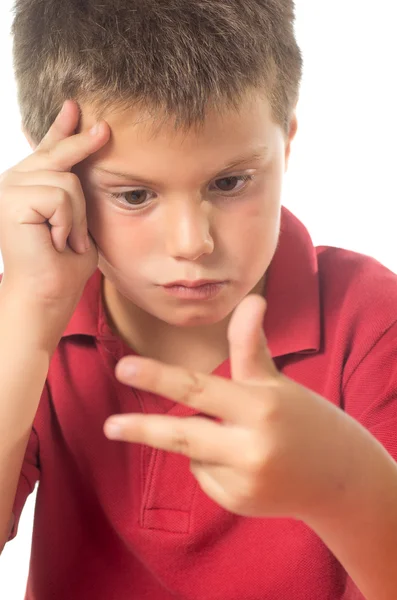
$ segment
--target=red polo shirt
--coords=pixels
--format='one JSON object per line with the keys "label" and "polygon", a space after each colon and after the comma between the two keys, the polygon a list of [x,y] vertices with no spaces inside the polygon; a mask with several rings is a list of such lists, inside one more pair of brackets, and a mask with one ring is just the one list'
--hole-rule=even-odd
{"label": "red polo shirt", "polygon": [[[220,508],[202,492],[190,472],[187,458],[138,445],[110,441],[103,435],[103,423],[111,414],[138,411],[188,416],[194,411],[165,399],[121,385],[114,376],[114,368],[121,356],[132,352],[110,331],[101,300],[101,274],[98,270],[88,283],[80,303],[54,355],[30,439],[15,502],[16,527],[27,496],[39,480],[27,600],[174,600],[350,600],[362,598],[340,565],[316,535],[301,522],[285,519],[258,519],[237,517]],[[314,248],[306,229],[285,209],[279,246],[269,270],[265,327],[272,355],[282,373],[321,394],[363,423],[397,459],[397,276],[371,258],[331,247]],[[215,370],[218,375],[230,377],[228,361]]]}

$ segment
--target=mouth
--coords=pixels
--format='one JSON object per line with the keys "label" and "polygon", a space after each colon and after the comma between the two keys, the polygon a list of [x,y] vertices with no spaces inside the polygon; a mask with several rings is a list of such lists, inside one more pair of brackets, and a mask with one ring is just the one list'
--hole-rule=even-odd
{"label": "mouth", "polygon": [[181,280],[165,284],[162,287],[168,295],[187,300],[209,300],[215,298],[224,288],[228,282],[226,281],[208,280],[203,279],[192,281],[185,280]]}
{"label": "mouth", "polygon": [[165,284],[163,284],[163,287],[168,288],[173,287],[180,286],[188,288],[195,288],[204,286],[209,285],[216,285],[224,282],[216,280],[202,279],[198,279],[200,280],[195,280],[191,281],[187,280],[180,280]]}

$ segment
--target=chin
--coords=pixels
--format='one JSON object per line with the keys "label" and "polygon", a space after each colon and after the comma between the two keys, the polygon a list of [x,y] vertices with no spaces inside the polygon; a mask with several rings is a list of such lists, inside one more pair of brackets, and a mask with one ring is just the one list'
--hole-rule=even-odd
{"label": "chin", "polygon": [[226,319],[233,309],[232,307],[229,311],[224,308],[223,310],[220,309],[216,310],[208,308],[205,310],[198,308],[196,310],[192,309],[188,310],[176,310],[164,312],[151,311],[154,316],[160,320],[176,327],[194,327],[214,325]]}

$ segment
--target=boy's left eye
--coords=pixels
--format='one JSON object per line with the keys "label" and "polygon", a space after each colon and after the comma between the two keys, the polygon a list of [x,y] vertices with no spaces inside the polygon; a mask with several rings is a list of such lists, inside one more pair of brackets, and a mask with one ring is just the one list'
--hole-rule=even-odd
{"label": "boy's left eye", "polygon": [[[238,192],[245,187],[244,183],[245,184],[249,181],[253,179],[253,175],[243,175],[239,176],[230,176],[218,179],[214,183],[221,186],[217,188],[217,191],[226,192]],[[236,188],[236,186],[239,182],[243,184],[242,186]]]}

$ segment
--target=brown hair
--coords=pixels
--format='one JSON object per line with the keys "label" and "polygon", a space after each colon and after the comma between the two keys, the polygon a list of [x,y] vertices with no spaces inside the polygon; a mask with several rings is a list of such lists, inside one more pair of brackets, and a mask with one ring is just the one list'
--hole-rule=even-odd
{"label": "brown hair", "polygon": [[270,103],[273,118],[287,134],[292,112],[297,102],[302,74],[302,56],[294,35],[294,0],[15,0],[12,32],[14,39],[14,68],[23,127],[35,143],[39,143],[50,127],[65,100],[71,97],[81,104],[90,103],[97,118],[110,109],[128,109],[135,105],[175,119],[175,125],[187,128],[204,122],[206,110],[210,104],[220,109],[226,106],[238,109],[240,101],[250,89],[263,89]]}

